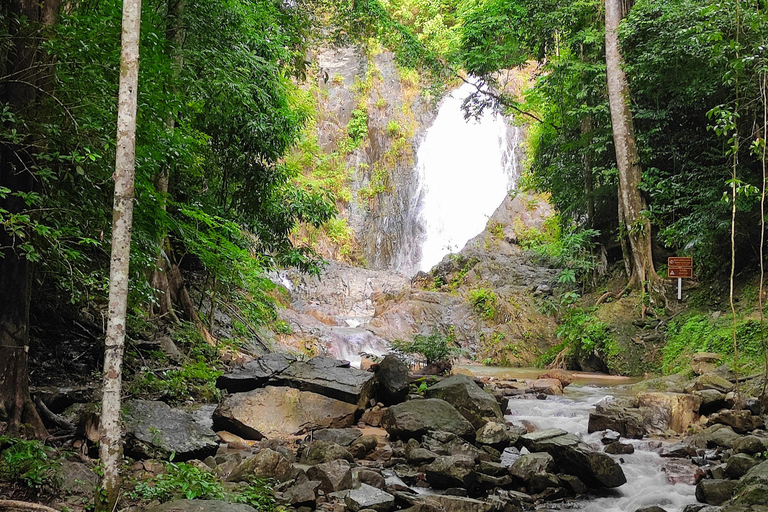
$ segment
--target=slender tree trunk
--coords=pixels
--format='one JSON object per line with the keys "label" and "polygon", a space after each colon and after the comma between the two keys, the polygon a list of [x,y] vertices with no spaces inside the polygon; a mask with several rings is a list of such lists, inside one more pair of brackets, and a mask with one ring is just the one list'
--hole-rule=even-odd
{"label": "slender tree trunk", "polygon": [[114,176],[115,184],[114,194],[109,299],[109,314],[105,344],[103,387],[100,442],[100,457],[103,468],[102,487],[105,492],[104,501],[97,505],[101,510],[112,511],[119,496],[120,484],[119,470],[122,458],[121,429],[120,422],[122,370],[128,290],[129,266],[133,211],[135,164],[135,146],[141,6],[140,0],[123,0],[122,43],[118,106],[116,159]]}
{"label": "slender tree trunk", "polygon": [[625,0],[605,0],[606,75],[613,135],[619,178],[618,200],[620,213],[619,220],[624,226],[628,242],[625,254],[625,262],[630,270],[629,287],[643,289],[645,282],[649,284],[652,300],[663,302],[664,295],[661,280],[654,268],[652,256],[651,233],[650,221],[643,213],[648,209],[639,187],[641,182],[642,170],[640,166],[630,107],[630,94],[626,76],[622,68],[623,60],[620,50],[617,30],[623,15],[630,6]]}
{"label": "slender tree trunk", "polygon": [[[31,294],[31,266],[24,253],[19,250],[20,240],[6,231],[5,226],[0,225],[0,313],[0,421],[8,421],[6,433],[13,435],[32,435],[42,438],[48,435],[29,395],[28,372],[29,332],[29,313]],[[52,68],[43,66],[44,53],[39,47],[45,36],[43,29],[56,23],[60,4],[59,0],[7,0],[2,3],[2,18],[8,25],[8,46],[2,49],[0,69],[5,76],[12,73],[16,80],[5,82],[0,79],[0,102],[7,105],[22,118],[30,119],[44,115],[38,104],[39,89],[49,87]],[[0,185],[12,192],[0,198],[0,209],[12,214],[22,213],[27,207],[22,199],[11,194],[15,192],[32,192],[37,188],[33,172],[35,156],[29,148],[35,148],[39,138],[35,133],[26,133],[24,140],[14,144],[7,143],[0,145]],[[22,17],[26,18],[27,24],[16,23]],[[31,430],[22,432],[23,424]]]}

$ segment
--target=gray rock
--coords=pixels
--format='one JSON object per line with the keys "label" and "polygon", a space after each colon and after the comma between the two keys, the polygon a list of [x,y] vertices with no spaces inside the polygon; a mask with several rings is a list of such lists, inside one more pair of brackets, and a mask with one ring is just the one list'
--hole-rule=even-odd
{"label": "gray rock", "polygon": [[314,508],[317,497],[317,491],[321,484],[321,483],[317,481],[306,480],[302,482],[297,482],[280,495],[280,501],[287,504],[295,506],[309,506]]}
{"label": "gray rock", "polygon": [[728,425],[736,432],[740,434],[747,433],[765,426],[762,417],[753,415],[750,411],[745,409],[741,410],[731,410],[727,409],[711,415],[709,420],[715,423]]}
{"label": "gray rock", "polygon": [[586,493],[588,489],[584,484],[577,476],[565,474],[558,474],[559,479],[560,479],[564,486],[568,488],[574,495],[580,495]]}
{"label": "gray rock", "polygon": [[559,429],[547,429],[522,436],[521,441],[531,452],[540,452],[544,451],[550,454],[561,471],[578,476],[587,485],[591,487],[617,487],[627,482],[626,478],[620,466],[608,455],[594,451],[587,445],[581,442],[575,435],[566,433]]}
{"label": "gray rock", "polygon": [[320,488],[326,493],[335,492],[352,488],[353,483],[351,466],[349,462],[344,459],[318,464],[307,469],[307,477],[311,480],[319,481],[321,484]]}
{"label": "gray rock", "polygon": [[728,480],[722,480],[704,479],[699,482],[696,487],[696,499],[700,502],[712,505],[721,505],[730,498],[736,486],[737,482]]}
{"label": "gray rock", "polygon": [[369,372],[350,367],[348,362],[326,357],[316,357],[306,361],[296,361],[278,375],[273,378],[272,382],[281,385],[286,385],[298,389],[315,393],[354,405],[364,410],[372,396],[375,375]]}
{"label": "gray rock", "polygon": [[561,482],[557,476],[548,472],[533,473],[528,483],[528,489],[531,494],[538,494],[543,492],[549,488],[554,488],[561,487]]}
{"label": "gray rock", "polygon": [[487,502],[466,497],[443,495],[435,495],[428,498],[429,502],[437,505],[440,510],[454,512],[490,512],[494,509],[492,504]]}
{"label": "gray rock", "polygon": [[477,479],[474,461],[471,457],[463,455],[456,455],[452,456],[441,456],[437,458],[425,468],[426,477],[428,482],[434,487],[444,489],[452,487],[461,487],[468,489],[473,487]]}
{"label": "gray rock", "polygon": [[379,401],[387,405],[393,405],[402,402],[406,398],[409,388],[408,374],[409,370],[408,366],[396,356],[388,353],[379,364],[376,373],[377,388],[376,393]]}
{"label": "gray rock", "polygon": [[358,512],[364,509],[370,509],[379,512],[389,512],[394,506],[395,500],[394,496],[382,490],[363,483],[361,483],[359,488],[351,490],[348,494],[345,499],[346,504],[352,512]]}
{"label": "gray rock", "polygon": [[488,452],[478,448],[452,433],[444,432],[433,432],[423,436],[421,446],[439,455],[466,455],[472,457],[475,461],[486,460],[492,460],[492,455]]}
{"label": "gray rock", "polygon": [[751,468],[738,482],[738,486],[735,494],[734,503],[745,505],[755,505],[768,503],[768,461],[765,461]]}
{"label": "gray rock", "polygon": [[635,452],[634,446],[630,444],[625,444],[617,441],[606,445],[604,449],[605,453],[617,455],[618,454],[631,454]]}
{"label": "gray rock", "polygon": [[719,391],[712,389],[707,389],[705,390],[696,391],[693,393],[701,398],[701,404],[699,408],[699,413],[707,415],[717,411],[726,406],[725,394]]}
{"label": "gray rock", "polygon": [[758,464],[758,461],[746,454],[738,453],[728,458],[726,465],[725,471],[729,478],[736,480],[745,475],[750,469]]}
{"label": "gray rock", "polygon": [[663,508],[658,506],[651,506],[647,507],[637,508],[635,512],[665,512],[667,511]]}
{"label": "gray rock", "polygon": [[554,468],[555,463],[553,457],[547,453],[529,453],[518,458],[509,470],[510,474],[526,482],[529,481],[533,474],[544,472],[551,472]]}
{"label": "gray rock", "polygon": [[406,459],[408,463],[414,466],[421,466],[419,465],[430,463],[438,457],[438,454],[421,447],[415,439],[410,439],[406,445],[404,450]]}
{"label": "gray rock", "polygon": [[620,397],[607,403],[596,404],[595,412],[589,414],[588,433],[609,429],[617,432],[625,437],[632,438],[641,438],[645,435],[644,420],[643,416],[638,408],[636,399],[627,397]]}
{"label": "gray rock", "polygon": [[516,443],[520,436],[508,428],[506,424],[494,421],[490,421],[478,429],[475,438],[476,445],[488,445],[498,450],[502,450]]}
{"label": "gray rock", "polygon": [[365,468],[357,468],[353,472],[353,478],[359,482],[375,487],[379,489],[386,490],[386,480],[380,473],[374,470]]}
{"label": "gray rock", "polygon": [[353,428],[346,428],[342,429],[338,428],[330,428],[313,431],[311,435],[312,440],[330,441],[345,447],[349,446],[364,434],[359,429]]}
{"label": "gray rock", "polygon": [[719,447],[731,448],[735,442],[740,436],[733,431],[730,427],[723,425],[712,425],[701,432],[690,437],[685,442],[689,445],[699,449],[708,448]]}
{"label": "gray rock", "polygon": [[439,399],[421,399],[405,402],[388,408],[382,418],[382,426],[391,436],[407,439],[421,435],[429,431],[445,431],[461,436],[469,436],[474,434],[475,430],[470,422],[465,419],[459,412],[446,401]]}
{"label": "gray rock", "polygon": [[270,353],[251,361],[231,372],[220,376],[217,380],[216,385],[219,388],[224,389],[231,393],[249,391],[256,389],[265,385],[273,377],[286,369],[296,358],[290,354],[280,353]]}
{"label": "gray rock", "polygon": [[304,464],[309,464],[313,465],[328,462],[335,460],[342,459],[350,463],[354,463],[354,458],[347,449],[335,443],[327,441],[313,441],[301,452],[300,462]]}
{"label": "gray rock", "polygon": [[752,455],[764,452],[766,449],[766,445],[762,439],[753,435],[740,437],[740,438],[733,442],[733,447],[734,453],[745,453],[749,455]]}
{"label": "gray rock", "polygon": [[707,373],[696,378],[692,385],[692,388],[697,391],[711,389],[724,393],[728,393],[735,386],[730,381],[715,373]]}
{"label": "gray rock", "polygon": [[67,460],[63,460],[60,465],[56,469],[56,480],[60,483],[59,488],[63,490],[67,493],[92,498],[98,486],[99,478],[89,466],[85,463]]}
{"label": "gray rock", "polygon": [[229,503],[217,500],[175,500],[147,508],[145,512],[257,512],[254,508],[248,505]]}
{"label": "gray rock", "polygon": [[371,452],[376,449],[378,442],[378,438],[373,435],[366,435],[359,438],[349,446],[349,452],[357,459],[363,459]]}
{"label": "gray rock", "polygon": [[163,402],[155,401],[129,400],[124,404],[126,433],[125,450],[127,455],[137,458],[154,458],[167,459],[175,453],[175,460],[203,459],[215,453],[218,447],[217,437],[212,430],[201,427],[189,413],[177,409],[173,409]]}
{"label": "gray rock", "polygon": [[428,388],[425,395],[430,398],[439,398],[451,404],[457,410],[478,430],[491,419],[502,421],[503,417],[498,403],[494,397],[480,388],[471,377],[460,374],[447,378]]}
{"label": "gray rock", "polygon": [[236,482],[247,482],[255,478],[273,479],[280,482],[286,481],[292,478],[294,474],[294,469],[288,459],[281,454],[271,449],[262,449],[256,454],[245,459],[237,465],[227,478],[227,481]]}

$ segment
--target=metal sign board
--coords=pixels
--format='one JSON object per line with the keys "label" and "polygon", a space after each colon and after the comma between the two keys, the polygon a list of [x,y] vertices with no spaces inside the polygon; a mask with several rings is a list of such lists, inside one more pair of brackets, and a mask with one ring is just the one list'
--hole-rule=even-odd
{"label": "metal sign board", "polygon": [[692,268],[678,268],[668,267],[668,278],[692,278]]}
{"label": "metal sign board", "polygon": [[692,257],[668,257],[668,267],[687,268],[692,268]]}

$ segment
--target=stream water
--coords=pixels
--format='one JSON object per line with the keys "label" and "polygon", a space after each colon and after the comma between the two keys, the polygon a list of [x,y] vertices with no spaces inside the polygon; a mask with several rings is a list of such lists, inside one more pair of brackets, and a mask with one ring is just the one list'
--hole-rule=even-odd
{"label": "stream water", "polygon": [[[691,481],[695,468],[688,460],[662,458],[658,453],[663,445],[661,440],[621,440],[625,443],[632,443],[635,448],[635,453],[620,456],[623,461],[622,468],[627,478],[627,483],[620,487],[589,498],[565,502],[561,504],[546,504],[548,509],[582,510],[588,512],[634,512],[638,509],[655,505],[663,508],[668,512],[680,512],[688,504],[696,503],[694,486]],[[559,428],[575,434],[595,449],[602,450],[601,433],[588,434],[587,430],[589,414],[598,402],[619,394],[626,394],[631,392],[618,386],[634,382],[633,380],[596,374],[576,374],[576,381],[566,388],[563,396],[548,396],[545,400],[529,399],[510,399],[509,406],[505,419],[519,425],[524,421],[534,425],[539,429]],[[503,374],[510,378],[533,378],[542,371],[538,369],[506,369],[475,367],[465,367],[476,374],[483,376],[496,376]],[[684,480],[680,483],[672,483],[677,480]]]}

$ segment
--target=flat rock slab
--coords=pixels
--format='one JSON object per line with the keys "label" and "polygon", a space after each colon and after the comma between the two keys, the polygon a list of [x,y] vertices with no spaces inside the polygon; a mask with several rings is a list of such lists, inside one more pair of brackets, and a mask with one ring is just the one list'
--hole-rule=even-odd
{"label": "flat rock slab", "polygon": [[136,458],[156,458],[167,459],[175,453],[175,460],[202,459],[215,453],[218,447],[218,438],[212,430],[204,427],[195,421],[193,415],[187,412],[172,408],[163,402],[155,401],[130,400],[125,403],[126,447],[127,454]]}
{"label": "flat rock slab", "polygon": [[452,406],[444,400],[433,398],[412,400],[388,408],[382,418],[382,426],[392,436],[408,439],[422,435],[430,431],[439,431],[452,433],[464,437],[474,435],[475,431],[471,423],[467,420]]}
{"label": "flat rock slab", "polygon": [[351,511],[356,512],[365,509],[370,509],[379,512],[387,512],[394,508],[395,500],[394,496],[384,491],[369,485],[362,483],[358,488],[350,490],[345,500],[347,506]]}
{"label": "flat rock slab", "polygon": [[326,357],[316,357],[307,361],[296,361],[291,364],[282,372],[274,376],[271,380],[272,384],[288,386],[304,391],[308,391],[355,405],[362,409],[366,407],[372,395],[375,374],[350,367],[348,362]]}
{"label": "flat rock slab", "polygon": [[146,512],[256,512],[256,509],[248,505],[242,504],[235,504],[217,500],[176,500],[168,502],[146,509]]}
{"label": "flat rock slab", "polygon": [[337,400],[315,393],[287,387],[268,386],[251,392],[233,394],[224,399],[214,413],[214,427],[218,430],[227,430],[248,439],[279,438],[288,435],[300,435],[310,431],[325,428],[342,428],[352,426],[357,409],[356,405]]}
{"label": "flat rock slab", "polygon": [[290,354],[276,353],[272,353],[253,360],[247,363],[243,366],[227,374],[222,375],[217,379],[216,386],[231,393],[250,391],[266,385],[269,379],[283,371],[292,363],[297,359]]}

